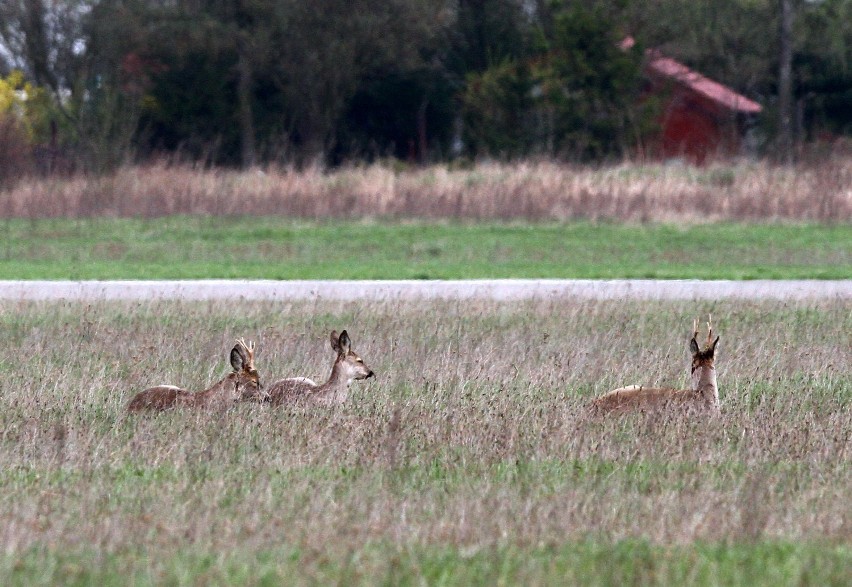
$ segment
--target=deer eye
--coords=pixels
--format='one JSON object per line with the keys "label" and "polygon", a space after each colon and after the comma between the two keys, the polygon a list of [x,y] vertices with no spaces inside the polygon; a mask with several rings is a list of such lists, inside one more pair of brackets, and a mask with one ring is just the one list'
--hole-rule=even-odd
{"label": "deer eye", "polygon": [[358,363],[363,363],[363,360],[361,358],[357,358],[356,361]]}

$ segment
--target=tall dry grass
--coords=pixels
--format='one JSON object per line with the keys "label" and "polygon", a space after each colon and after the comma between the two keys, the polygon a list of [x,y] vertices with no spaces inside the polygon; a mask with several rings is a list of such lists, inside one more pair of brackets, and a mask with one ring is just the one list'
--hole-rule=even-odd
{"label": "tall dry grass", "polygon": [[[412,546],[449,546],[471,553],[494,547],[527,548],[561,545],[573,540],[639,538],[662,544],[780,540],[843,544],[852,540],[847,496],[852,495],[852,338],[852,309],[848,301],[783,303],[589,302],[566,299],[508,305],[489,302],[376,303],[368,305],[252,303],[23,304],[0,306],[5,343],[0,358],[0,549],[8,555],[42,548],[122,553],[143,547],[153,562],[187,549],[215,554],[295,548],[309,573],[332,561],[349,561],[371,547],[399,553]],[[347,327],[356,349],[375,370],[378,378],[355,386],[347,404],[337,409],[296,409],[243,405],[227,411],[184,411],[128,417],[124,408],[133,391],[165,381],[199,389],[226,371],[226,352],[237,335],[259,341],[257,365],[264,380],[297,374],[322,379],[332,363],[327,330]],[[720,417],[660,413],[609,419],[590,418],[585,408],[591,396],[628,382],[679,385],[686,381],[691,318],[711,311],[721,339],[717,364],[722,406]]]}
{"label": "tall dry grass", "polygon": [[397,170],[379,165],[330,171],[282,169],[246,172],[195,169],[191,167],[165,164],[122,168],[112,175],[46,179],[27,179],[0,191],[0,214],[4,217],[164,216],[172,214],[239,215],[276,215],[305,218],[354,218],[369,217],[555,220],[586,219],[597,220],[687,222],[763,220],[847,222],[852,218],[852,156],[833,156],[815,164],[787,167],[761,163],[699,167],[626,164],[603,168],[572,167],[550,162],[532,162],[513,164],[482,164],[470,169],[453,170],[443,166]]}

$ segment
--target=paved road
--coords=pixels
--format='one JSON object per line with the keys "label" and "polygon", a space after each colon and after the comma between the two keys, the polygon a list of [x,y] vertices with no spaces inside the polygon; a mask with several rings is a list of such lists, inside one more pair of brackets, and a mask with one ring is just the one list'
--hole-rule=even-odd
{"label": "paved road", "polygon": [[500,300],[514,300],[536,298],[572,297],[590,299],[715,299],[727,298],[800,300],[805,299],[852,299],[852,280],[827,281],[811,280],[770,281],[628,280],[499,279],[495,280],[335,281],[207,280],[163,281],[0,281],[0,300],[105,300],[178,299],[201,300],[236,298],[263,300],[303,300],[326,299],[337,300],[370,299],[374,300],[447,298],[452,299],[478,298]]}

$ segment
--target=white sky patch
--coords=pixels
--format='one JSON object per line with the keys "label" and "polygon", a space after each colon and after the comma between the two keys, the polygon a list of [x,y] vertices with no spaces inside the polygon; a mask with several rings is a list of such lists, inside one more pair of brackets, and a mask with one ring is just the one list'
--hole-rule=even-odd
{"label": "white sky patch", "polygon": [[4,44],[0,43],[0,62],[4,63],[14,68],[16,63],[13,55]]}

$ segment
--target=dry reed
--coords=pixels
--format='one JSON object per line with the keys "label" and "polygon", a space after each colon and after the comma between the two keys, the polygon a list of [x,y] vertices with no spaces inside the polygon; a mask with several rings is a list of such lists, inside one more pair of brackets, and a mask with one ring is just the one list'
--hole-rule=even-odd
{"label": "dry reed", "polygon": [[816,164],[787,167],[761,163],[745,163],[696,168],[679,165],[645,165],[627,164],[603,168],[572,167],[550,162],[531,162],[512,164],[481,164],[471,169],[452,170],[442,165],[401,171],[378,165],[337,170],[272,168],[265,171],[200,170],[185,166],[159,164],[123,168],[110,175],[22,180],[0,192],[1,216],[26,218],[112,216],[156,217],[173,214],[230,215],[278,215],[303,218],[417,217],[427,219],[450,218],[502,220],[616,220],[638,222],[772,221],[848,222],[852,217],[852,156],[834,156]]}

